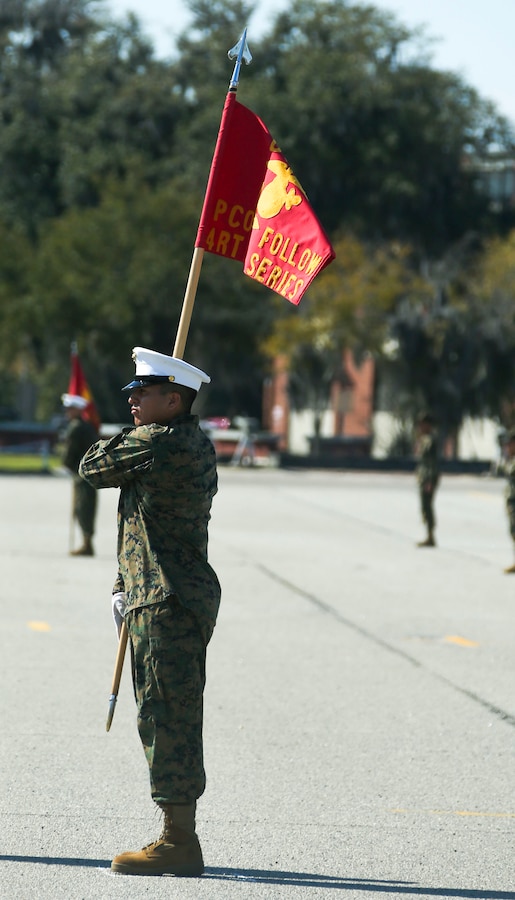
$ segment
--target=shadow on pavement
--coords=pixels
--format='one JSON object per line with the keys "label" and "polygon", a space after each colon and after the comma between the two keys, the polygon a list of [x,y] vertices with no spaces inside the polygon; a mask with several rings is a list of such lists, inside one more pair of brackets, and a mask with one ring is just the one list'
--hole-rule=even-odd
{"label": "shadow on pavement", "polygon": [[[348,890],[389,894],[394,893],[398,896],[407,895],[422,897],[465,898],[463,900],[515,900],[515,891],[508,891],[424,887],[413,882],[390,880],[355,879],[309,873],[293,872],[274,870],[263,870],[208,867],[202,877],[206,879],[281,885],[288,886],[326,888],[334,890]],[[0,862],[18,862],[23,863],[110,869],[111,861],[103,859],[67,858],[8,855],[0,855]],[[129,877],[124,875],[116,875],[120,878]]]}
{"label": "shadow on pavement", "polygon": [[270,870],[251,870],[207,867],[202,878],[212,878],[213,880],[244,881],[272,884],[326,888],[337,890],[367,891],[379,894],[413,895],[421,897],[447,897],[464,898],[464,900],[515,900],[515,891],[506,891],[424,887],[414,882],[391,880],[355,879],[308,873],[289,872]]}
{"label": "shadow on pavement", "polygon": [[47,857],[8,855],[0,855],[0,862],[4,861],[9,862],[32,863],[39,864],[84,867],[103,867],[110,868],[111,860],[101,859],[96,859]]}

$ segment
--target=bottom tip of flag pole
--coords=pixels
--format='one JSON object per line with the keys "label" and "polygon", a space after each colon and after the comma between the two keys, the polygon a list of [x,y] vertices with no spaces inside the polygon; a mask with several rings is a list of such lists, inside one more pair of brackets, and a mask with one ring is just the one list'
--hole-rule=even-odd
{"label": "bottom tip of flag pole", "polygon": [[109,708],[108,715],[106,723],[106,731],[109,731],[111,726],[114,714],[116,702],[117,698],[116,695],[112,695],[109,700]]}

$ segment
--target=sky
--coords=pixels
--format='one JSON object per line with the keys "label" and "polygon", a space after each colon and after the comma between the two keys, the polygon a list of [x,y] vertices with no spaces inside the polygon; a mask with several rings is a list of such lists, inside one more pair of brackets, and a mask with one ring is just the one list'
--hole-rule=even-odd
{"label": "sky", "polygon": [[[515,33],[515,0],[420,0],[370,0],[371,4],[382,10],[394,13],[403,24],[412,27],[424,25],[428,37],[435,39],[432,48],[432,64],[435,68],[451,70],[458,73],[485,98],[495,102],[500,112],[515,123],[515,55],[513,51],[513,37]],[[130,11],[136,13],[146,31],[153,39],[158,55],[164,57],[172,55],[175,37],[188,26],[191,17],[186,4],[180,0],[105,0],[105,6],[118,19]],[[282,8],[289,6],[288,0],[259,0],[256,12],[249,23],[248,40],[252,51],[252,34],[261,35],[260,21],[266,21]]]}

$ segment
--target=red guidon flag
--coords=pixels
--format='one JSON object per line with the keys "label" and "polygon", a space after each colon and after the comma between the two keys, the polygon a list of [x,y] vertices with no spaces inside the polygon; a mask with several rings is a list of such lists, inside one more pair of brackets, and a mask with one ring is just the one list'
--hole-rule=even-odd
{"label": "red guidon flag", "polygon": [[68,389],[68,394],[83,397],[88,401],[88,405],[82,413],[83,418],[89,421],[93,424],[97,431],[99,431],[101,422],[100,417],[87,381],[82,368],[77,349],[75,341],[71,346],[71,368]]}
{"label": "red guidon flag", "polygon": [[224,107],[195,245],[209,252],[240,261],[244,266],[244,273],[297,305],[311,282],[334,257],[335,253],[300,184],[293,174],[284,156],[261,119],[237,101],[235,92],[229,92]]}

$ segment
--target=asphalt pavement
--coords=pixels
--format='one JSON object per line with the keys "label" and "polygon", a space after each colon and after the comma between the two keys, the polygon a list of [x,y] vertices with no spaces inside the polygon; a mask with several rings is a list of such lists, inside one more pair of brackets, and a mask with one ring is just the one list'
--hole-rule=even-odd
{"label": "asphalt pavement", "polygon": [[104,730],[117,643],[109,603],[115,573],[117,490],[100,493],[95,558],[71,558],[71,483],[65,476],[0,476],[1,727],[0,732],[0,900],[110,900],[175,898],[241,900],[297,898],[452,898],[515,898],[515,577],[502,572],[513,560],[500,478],[445,475],[436,498],[438,547],[419,550],[414,543],[423,536],[413,475],[221,467],[210,532],[210,559],[224,587],[221,612],[209,650],[205,713],[206,792],[198,804],[198,828],[207,870],[199,880],[112,875],[111,856],[155,840],[161,826],[149,794],[148,773],[136,730],[130,674],[126,665],[111,732]]}

